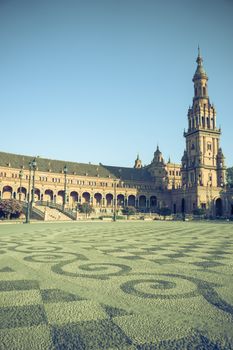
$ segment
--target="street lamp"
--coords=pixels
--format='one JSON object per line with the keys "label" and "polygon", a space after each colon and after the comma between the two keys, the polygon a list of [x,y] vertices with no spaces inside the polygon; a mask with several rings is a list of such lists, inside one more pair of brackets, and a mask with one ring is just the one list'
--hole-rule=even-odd
{"label": "street lamp", "polygon": [[182,217],[183,221],[185,221],[186,213],[186,184],[184,184],[183,191],[183,196],[182,205],[183,203],[182,210]]}
{"label": "street lamp", "polygon": [[32,178],[32,192],[31,205],[31,209],[32,207],[34,202],[35,188],[35,174],[37,165],[36,161],[35,157],[31,163],[33,175]]}
{"label": "street lamp", "polygon": [[22,192],[22,183],[23,173],[22,166],[20,171],[19,171],[20,185],[19,197],[19,201],[21,202]]}
{"label": "street lamp", "polygon": [[63,205],[63,209],[64,211],[65,207],[67,199],[67,175],[68,169],[66,165],[65,165],[63,169],[64,175],[64,190]]}
{"label": "street lamp", "polygon": [[29,176],[28,185],[27,202],[27,206],[26,219],[26,223],[30,223],[30,200],[31,184],[31,180],[32,166],[32,162],[29,162]]}
{"label": "street lamp", "polygon": [[116,207],[117,203],[116,190],[116,179],[114,179],[114,211],[113,220],[115,223],[116,219]]}

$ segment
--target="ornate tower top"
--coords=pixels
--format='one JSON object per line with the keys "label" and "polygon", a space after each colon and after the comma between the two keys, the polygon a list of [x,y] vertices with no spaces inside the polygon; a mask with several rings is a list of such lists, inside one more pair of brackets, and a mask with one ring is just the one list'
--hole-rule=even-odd
{"label": "ornate tower top", "polygon": [[198,47],[198,55],[196,60],[197,64],[197,68],[193,77],[193,81],[194,83],[196,82],[197,84],[197,80],[203,80],[207,81],[208,79],[208,77],[205,70],[203,66],[203,57],[202,59],[201,54],[199,46]]}
{"label": "ornate tower top", "polygon": [[193,82],[195,82],[197,80],[203,79],[208,80],[208,77],[204,69],[203,64],[203,59],[202,59],[199,46],[198,47],[198,56],[196,60],[197,64],[197,67],[193,78]]}
{"label": "ornate tower top", "polygon": [[137,159],[136,157],[134,168],[138,168],[136,169],[142,168],[142,163],[139,157],[139,154],[137,154]]}
{"label": "ornate tower top", "polygon": [[157,148],[155,152],[154,153],[154,157],[153,162],[158,163],[164,163],[163,156],[162,157],[162,152],[160,150],[158,145],[157,144]]}

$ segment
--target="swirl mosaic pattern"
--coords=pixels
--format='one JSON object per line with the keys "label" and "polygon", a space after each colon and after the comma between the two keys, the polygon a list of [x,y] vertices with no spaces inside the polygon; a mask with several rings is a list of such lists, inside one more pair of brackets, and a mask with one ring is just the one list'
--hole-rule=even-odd
{"label": "swirl mosaic pattern", "polygon": [[233,349],[233,244],[232,225],[228,223],[140,222],[119,222],[115,223],[74,223],[15,225],[0,224],[0,349],[38,349],[38,344],[43,349],[126,349],[130,350],[137,349]]}

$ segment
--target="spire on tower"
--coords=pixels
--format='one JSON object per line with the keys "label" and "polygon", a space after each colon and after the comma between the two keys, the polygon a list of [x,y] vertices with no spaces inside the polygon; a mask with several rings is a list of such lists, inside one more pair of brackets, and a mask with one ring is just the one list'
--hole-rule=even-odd
{"label": "spire on tower", "polygon": [[193,81],[199,79],[204,78],[208,80],[208,78],[203,66],[203,57],[202,59],[200,48],[198,44],[198,55],[196,60],[197,64],[197,68],[195,74],[193,78]]}

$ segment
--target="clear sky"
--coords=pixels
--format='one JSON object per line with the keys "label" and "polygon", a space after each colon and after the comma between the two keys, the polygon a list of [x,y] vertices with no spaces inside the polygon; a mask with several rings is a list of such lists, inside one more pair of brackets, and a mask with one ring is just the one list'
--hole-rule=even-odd
{"label": "clear sky", "polygon": [[81,162],[101,163],[111,165],[132,166],[138,152],[144,165],[150,163],[158,143],[166,161],[170,155],[172,162],[180,162],[185,144],[182,131],[187,127],[187,109],[192,104],[193,90],[192,78],[196,68],[197,46],[200,45],[206,71],[209,77],[209,95],[217,110],[217,121],[222,129],[222,147],[229,167],[233,164],[233,0],[81,0],[0,0],[0,114],[1,126],[0,147],[1,151]]}

